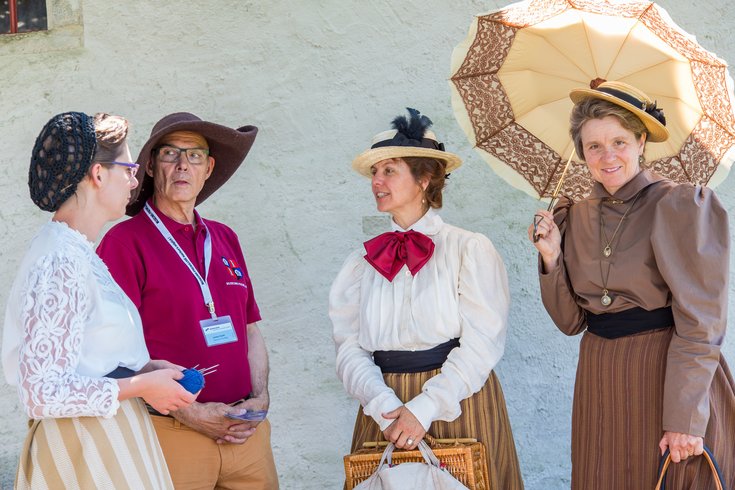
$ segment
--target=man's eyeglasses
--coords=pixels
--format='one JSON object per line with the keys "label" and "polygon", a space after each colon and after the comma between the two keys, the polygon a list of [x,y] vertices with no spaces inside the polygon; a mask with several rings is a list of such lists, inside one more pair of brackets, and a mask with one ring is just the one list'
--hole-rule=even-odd
{"label": "man's eyeglasses", "polygon": [[162,145],[154,150],[157,154],[158,160],[162,162],[173,163],[179,161],[181,154],[184,153],[189,163],[196,165],[206,162],[209,154],[209,150],[205,148],[181,148],[171,145]]}
{"label": "man's eyeglasses", "polygon": [[135,163],[128,162],[110,161],[105,161],[103,162],[96,162],[99,163],[104,164],[117,165],[126,167],[126,172],[128,176],[131,180],[136,177],[139,168],[139,164]]}

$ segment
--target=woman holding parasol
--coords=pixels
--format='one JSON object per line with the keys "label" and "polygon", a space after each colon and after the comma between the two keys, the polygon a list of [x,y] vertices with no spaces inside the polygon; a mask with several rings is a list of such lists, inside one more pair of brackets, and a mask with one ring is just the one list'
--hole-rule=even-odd
{"label": "woman holding parasol", "polygon": [[536,229],[529,225],[528,234],[540,254],[539,273],[543,303],[558,328],[569,336],[586,331],[581,341],[572,419],[572,489],[604,488],[621,489],[654,488],[660,455],[668,448],[675,464],[668,477],[669,488],[710,489],[711,475],[704,458],[698,458],[707,444],[719,462],[726,486],[735,486],[735,446],[731,443],[735,426],[735,384],[720,350],[726,327],[729,246],[728,215],[710,188],[672,182],[642,168],[645,144],[665,141],[668,137],[663,112],[641,91],[623,82],[597,82],[586,88],[572,90],[571,134],[577,154],[585,161],[595,183],[590,196],[574,204],[563,198],[552,212],[539,210]]}

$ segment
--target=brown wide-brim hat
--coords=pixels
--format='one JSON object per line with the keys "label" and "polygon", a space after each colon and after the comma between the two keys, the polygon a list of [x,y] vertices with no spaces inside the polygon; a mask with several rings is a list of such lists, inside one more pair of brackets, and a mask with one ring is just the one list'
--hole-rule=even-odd
{"label": "brown wide-brim hat", "polygon": [[126,215],[133,216],[141,211],[147,201],[153,194],[154,189],[153,178],[145,172],[145,168],[152,156],[152,152],[166,135],[176,131],[190,131],[198,133],[206,139],[209,147],[209,153],[215,160],[215,165],[212,173],[206,181],[196,200],[196,205],[201,204],[230,178],[241,165],[251,148],[258,131],[257,127],[249,125],[234,129],[214,123],[205,121],[193,114],[185,112],[179,112],[165,116],[154,125],[149,138],[141,150],[136,161],[140,166],[136,175],[139,185],[132,191],[130,201],[126,209]]}
{"label": "brown wide-brim hat", "polygon": [[665,126],[665,118],[663,118],[663,112],[645,93],[629,84],[617,81],[605,81],[593,88],[583,88],[573,89],[568,95],[575,104],[587,98],[594,98],[601,99],[627,109],[639,118],[646,127],[648,134],[646,142],[662,142],[668,139],[669,133]]}

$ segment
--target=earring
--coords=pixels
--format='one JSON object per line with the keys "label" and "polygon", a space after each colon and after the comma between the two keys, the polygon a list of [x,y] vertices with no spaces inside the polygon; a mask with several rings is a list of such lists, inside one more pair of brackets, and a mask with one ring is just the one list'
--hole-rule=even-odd
{"label": "earring", "polygon": [[639,165],[643,165],[645,163],[645,159],[643,155],[639,155],[638,161]]}

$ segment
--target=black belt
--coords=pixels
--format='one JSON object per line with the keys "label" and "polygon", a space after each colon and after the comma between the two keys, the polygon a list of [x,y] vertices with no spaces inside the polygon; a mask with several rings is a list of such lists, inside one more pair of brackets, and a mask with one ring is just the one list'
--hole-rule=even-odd
{"label": "black belt", "polygon": [[664,307],[649,311],[637,306],[630,309],[615,313],[594,314],[588,311],[586,313],[588,332],[609,339],[613,339],[652,330],[660,329],[673,326],[674,322],[672,307]]}
{"label": "black belt", "polygon": [[169,414],[163,414],[159,412],[147,403],[146,402],[146,407],[149,413],[149,414],[153,415],[158,416],[173,418],[173,416]]}
{"label": "black belt", "polygon": [[380,367],[383,373],[414,373],[430,371],[441,367],[446,360],[451,350],[460,345],[459,339],[455,338],[427,350],[417,351],[377,351],[373,352],[373,358],[376,365]]}
{"label": "black belt", "polygon": [[109,378],[120,379],[126,378],[134,376],[136,372],[126,367],[118,366],[116,369],[109,373],[104,376]]}

